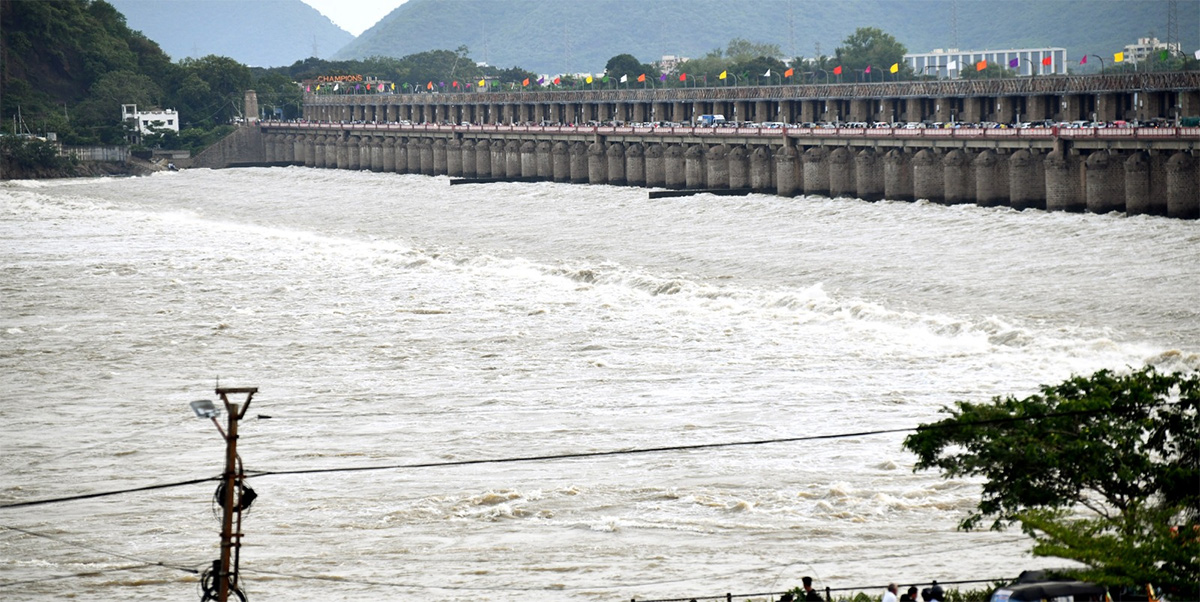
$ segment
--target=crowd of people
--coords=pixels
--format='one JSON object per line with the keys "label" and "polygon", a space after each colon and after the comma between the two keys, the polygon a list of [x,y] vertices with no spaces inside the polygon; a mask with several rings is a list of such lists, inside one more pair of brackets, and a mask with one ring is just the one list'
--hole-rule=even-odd
{"label": "crowd of people", "polygon": [[[941,587],[935,579],[930,586],[918,590],[917,586],[910,586],[904,594],[898,594],[898,585],[894,583],[889,584],[882,598],[882,602],[943,602],[945,594]],[[778,602],[830,602],[827,598],[812,587],[813,579],[805,575],[802,579],[803,586],[798,594],[786,593],[782,595]]]}

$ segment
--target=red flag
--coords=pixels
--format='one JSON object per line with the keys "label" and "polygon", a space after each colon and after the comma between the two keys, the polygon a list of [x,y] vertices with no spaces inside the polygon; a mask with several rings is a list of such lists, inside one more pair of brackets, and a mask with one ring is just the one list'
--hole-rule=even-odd
{"label": "red flag", "polygon": [[452,87],[456,88],[460,85],[459,84],[456,80],[452,82]]}
{"label": "red flag", "polygon": [[528,86],[530,82],[531,81],[527,78],[525,78],[522,83],[523,86]]}
{"label": "red flag", "polygon": [[1086,64],[1087,62],[1087,55],[1084,55],[1081,59],[1079,63],[1080,64]]}
{"label": "red flag", "polygon": [[793,76],[794,74],[794,70],[793,68],[789,68],[784,72],[784,76],[789,78]]}
{"label": "red flag", "polygon": [[1048,56],[1044,57],[1042,61],[1042,65],[1046,66],[1050,66],[1052,63],[1052,58]]}
{"label": "red flag", "polygon": [[682,81],[686,81],[687,78],[687,74],[685,73],[681,73],[679,77],[679,80]]}
{"label": "red flag", "polygon": [[836,75],[841,75],[842,73],[842,66],[839,65],[833,69],[833,73]]}
{"label": "red flag", "polygon": [[560,77],[556,77],[553,81],[554,84],[557,85],[561,84],[561,80]]}
{"label": "red flag", "polygon": [[864,71],[864,73],[870,73],[871,71],[871,66],[869,65],[867,65]]}
{"label": "red flag", "polygon": [[638,82],[645,82],[646,80],[646,76],[643,72],[643,74],[639,75],[637,79]]}

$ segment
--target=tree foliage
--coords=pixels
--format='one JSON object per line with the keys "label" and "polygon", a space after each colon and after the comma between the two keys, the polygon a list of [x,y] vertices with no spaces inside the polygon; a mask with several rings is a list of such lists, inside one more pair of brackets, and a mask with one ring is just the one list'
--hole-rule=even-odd
{"label": "tree foliage", "polygon": [[876,27],[859,28],[844,40],[842,45],[835,49],[836,60],[847,70],[862,70],[869,66],[875,69],[886,69],[897,63],[904,64],[903,58],[907,51],[906,47],[891,36]]}
{"label": "tree foliage", "polygon": [[904,447],[918,455],[915,470],[937,469],[946,477],[983,476],[982,496],[974,511],[959,524],[962,529],[973,529],[988,519],[995,530],[1018,521],[1035,540],[1035,553],[1078,560],[1090,566],[1090,577],[1112,583],[1143,582],[1182,585],[1197,583],[1200,570],[1196,560],[1200,545],[1193,530],[1200,527],[1200,375],[1160,374],[1152,367],[1123,376],[1103,369],[1089,377],[1075,377],[1025,398],[996,397],[989,403],[958,402],[946,411],[951,417],[923,427],[904,441]]}

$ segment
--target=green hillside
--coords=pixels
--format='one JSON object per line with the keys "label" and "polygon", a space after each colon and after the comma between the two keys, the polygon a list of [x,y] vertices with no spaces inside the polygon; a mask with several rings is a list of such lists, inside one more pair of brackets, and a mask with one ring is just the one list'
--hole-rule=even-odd
{"label": "green hillside", "polygon": [[[1083,54],[1111,55],[1142,36],[1166,37],[1168,4],[1165,0],[1114,1],[1106,0],[849,0],[819,2],[815,0],[447,0],[409,0],[334,55],[340,59],[407,55],[426,50],[469,46],[473,59],[499,66],[517,65],[538,72],[599,72],[613,55],[628,53],[647,63],[669,54],[696,58],[725,45],[733,38],[778,44],[786,57],[803,56],[828,55],[858,27],[878,27],[894,36],[912,52],[926,52],[936,48],[987,49],[1054,46],[1067,48],[1070,61]],[[1184,50],[1190,55],[1200,44],[1200,0],[1179,0],[1179,30]]]}

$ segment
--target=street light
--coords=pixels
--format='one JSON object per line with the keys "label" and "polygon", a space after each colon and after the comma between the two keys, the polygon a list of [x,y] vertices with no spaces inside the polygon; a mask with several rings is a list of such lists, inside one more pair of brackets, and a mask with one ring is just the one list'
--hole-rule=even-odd
{"label": "street light", "polygon": [[[222,402],[228,417],[227,429],[222,429],[217,420],[221,410],[209,399],[190,402],[190,407],[199,419],[211,419],[226,442],[226,462],[220,485],[217,491],[218,503],[223,509],[220,558],[214,562],[211,570],[206,572],[202,580],[203,600],[215,600],[219,602],[227,602],[231,591],[240,599],[244,599],[238,587],[238,570],[242,534],[241,523],[241,511],[249,507],[256,494],[243,484],[244,473],[239,467],[240,462],[236,450],[238,421],[244,416],[258,388],[254,387],[238,388],[219,387],[215,390]],[[246,394],[246,402],[241,405],[230,402],[228,398],[229,394]],[[234,523],[234,513],[238,514],[236,529]]]}
{"label": "street light", "polygon": [[1105,70],[1105,67],[1104,60],[1101,56],[1092,54],[1092,57],[1096,58],[1100,61],[1101,65],[1101,74],[1104,74]]}

